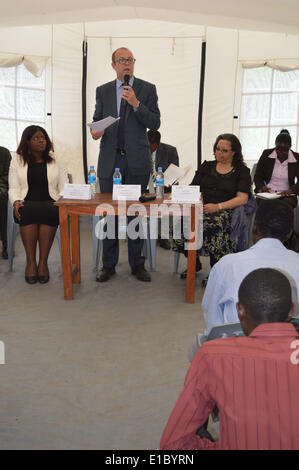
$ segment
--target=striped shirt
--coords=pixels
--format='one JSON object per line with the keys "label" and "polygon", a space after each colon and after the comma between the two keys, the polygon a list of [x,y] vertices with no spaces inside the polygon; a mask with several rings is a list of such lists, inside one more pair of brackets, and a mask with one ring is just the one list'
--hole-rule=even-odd
{"label": "striped shirt", "polygon": [[[163,434],[161,441],[161,449],[202,449],[285,450],[299,449],[299,336],[293,325],[286,323],[261,324],[246,337],[219,339],[205,343],[196,354],[188,371],[183,389],[176,403]],[[216,404],[220,413],[220,433],[219,442],[215,443],[198,437],[195,432],[205,422]]]}

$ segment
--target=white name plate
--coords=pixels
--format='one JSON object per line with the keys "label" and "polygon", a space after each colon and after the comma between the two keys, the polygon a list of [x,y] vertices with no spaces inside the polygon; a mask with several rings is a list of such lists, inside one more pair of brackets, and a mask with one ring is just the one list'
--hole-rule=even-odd
{"label": "white name plate", "polygon": [[175,185],[173,186],[172,187],[172,202],[191,202],[195,203],[200,202],[200,186]]}
{"label": "white name plate", "polygon": [[138,201],[140,196],[141,196],[141,185],[114,185],[113,188],[113,200],[123,200],[134,201]]}
{"label": "white name plate", "polygon": [[66,199],[77,199],[88,200],[92,198],[91,186],[88,184],[65,184],[64,187],[63,193],[63,197]]}

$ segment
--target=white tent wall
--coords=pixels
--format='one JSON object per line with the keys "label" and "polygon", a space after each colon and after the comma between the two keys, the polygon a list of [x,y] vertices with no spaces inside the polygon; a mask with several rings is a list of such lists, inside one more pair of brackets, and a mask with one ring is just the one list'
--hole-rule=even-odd
{"label": "white tent wall", "polygon": [[[84,182],[82,158],[81,101],[82,67],[82,42],[85,36],[89,43],[88,62],[88,72],[87,121],[91,120],[94,111],[96,86],[115,77],[111,65],[111,51],[121,45],[127,45],[136,55],[136,76],[156,83],[162,117],[161,132],[163,141],[177,146],[181,159],[181,165],[191,164],[193,172],[196,167],[196,156],[198,99],[202,38],[206,37],[207,44],[203,120],[203,159],[213,159],[212,147],[217,134],[224,132],[238,132],[238,121],[233,119],[233,115],[240,115],[240,103],[239,96],[242,72],[241,62],[248,61],[278,59],[299,59],[299,36],[280,33],[246,31],[158,21],[136,19],[72,24],[0,28],[0,52],[49,56],[52,98],[47,112],[52,112],[52,136],[57,154],[63,156],[68,172],[73,174],[74,182]],[[97,162],[98,142],[94,142],[88,137],[88,163]]]}
{"label": "white tent wall", "polygon": [[234,105],[235,83],[235,77],[238,53],[238,33],[236,30],[213,28],[207,28],[206,44],[206,59],[205,82],[204,93],[203,116],[202,141],[202,161],[213,159],[213,145],[218,135],[225,132],[229,133],[232,132],[232,122]]}
{"label": "white tent wall", "polygon": [[72,174],[74,183],[84,183],[82,152],[82,56],[83,24],[76,24],[74,25],[53,25],[53,56],[52,61],[53,65],[52,98],[52,115],[53,141],[55,145],[55,151],[58,155],[63,157],[68,173]]}
{"label": "white tent wall", "polygon": [[56,154],[63,159],[68,172],[72,174],[76,182],[84,182],[82,158],[82,133],[81,122],[82,118],[81,95],[82,71],[82,54],[83,24],[68,25],[54,25],[8,28],[0,28],[0,36],[1,52],[37,55],[49,57],[49,66],[47,72],[47,79],[50,90],[50,97],[47,104],[46,112],[51,114],[47,128],[52,138]]}
{"label": "white tent wall", "polygon": [[299,58],[299,36],[280,33],[267,33],[251,31],[241,31],[229,29],[208,27],[206,36],[207,50],[203,118],[203,146],[202,151],[203,159],[213,159],[212,149],[216,138],[220,133],[229,132],[239,133],[239,121],[234,119],[234,115],[240,116],[241,106],[240,95],[242,83],[242,63],[247,62],[274,60],[285,64],[287,60],[291,61]]}

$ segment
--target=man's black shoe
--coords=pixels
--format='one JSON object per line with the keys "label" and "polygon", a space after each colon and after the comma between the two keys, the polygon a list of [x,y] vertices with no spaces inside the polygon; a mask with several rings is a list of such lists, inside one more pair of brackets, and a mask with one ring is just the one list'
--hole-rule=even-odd
{"label": "man's black shoe", "polygon": [[171,246],[169,240],[165,239],[160,239],[159,237],[158,242],[159,246],[162,248],[167,249],[165,250],[170,250],[171,248]]}
{"label": "man's black shoe", "polygon": [[115,268],[103,267],[101,272],[96,274],[96,281],[99,282],[104,282],[108,281],[113,274],[115,274]]}
{"label": "man's black shoe", "polygon": [[147,272],[143,266],[139,266],[132,270],[132,274],[135,275],[138,280],[145,282],[150,282],[151,280],[150,274]]}

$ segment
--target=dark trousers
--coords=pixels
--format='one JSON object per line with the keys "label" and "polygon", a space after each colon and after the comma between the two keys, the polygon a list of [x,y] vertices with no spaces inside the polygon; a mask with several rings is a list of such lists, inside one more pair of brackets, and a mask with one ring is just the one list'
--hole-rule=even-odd
{"label": "dark trousers", "polygon": [[7,211],[8,201],[7,196],[3,195],[0,195],[0,235],[2,242],[3,247],[7,248]]}
{"label": "dark trousers", "polygon": [[[123,156],[118,153],[116,158],[115,167],[119,168],[122,176],[122,184],[141,184],[141,193],[145,192],[148,182],[150,173],[139,175],[131,172],[128,168],[126,156]],[[115,267],[118,261],[119,253],[118,226],[118,217],[115,217],[115,235],[114,239],[108,238],[103,239],[103,266],[110,268]],[[139,266],[143,266],[145,259],[142,255],[142,251],[144,239],[140,238],[136,238],[135,240],[128,238],[128,256],[129,264],[132,270]],[[113,185],[113,174],[108,178],[99,178],[100,189],[102,193],[112,193]],[[130,216],[132,217],[128,217],[128,223],[136,217]],[[135,230],[138,231],[138,225]]]}

